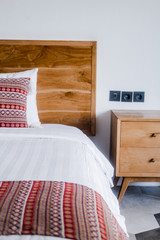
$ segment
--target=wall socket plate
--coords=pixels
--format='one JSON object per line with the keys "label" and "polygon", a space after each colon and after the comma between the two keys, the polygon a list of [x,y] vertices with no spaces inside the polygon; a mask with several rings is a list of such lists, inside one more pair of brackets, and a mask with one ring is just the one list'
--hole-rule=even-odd
{"label": "wall socket plate", "polygon": [[144,100],[145,92],[134,92],[133,98],[133,102],[144,102]]}
{"label": "wall socket plate", "polygon": [[122,91],[121,101],[124,102],[132,102],[132,92],[124,91]]}
{"label": "wall socket plate", "polygon": [[110,91],[110,94],[109,101],[120,101],[120,91]]}

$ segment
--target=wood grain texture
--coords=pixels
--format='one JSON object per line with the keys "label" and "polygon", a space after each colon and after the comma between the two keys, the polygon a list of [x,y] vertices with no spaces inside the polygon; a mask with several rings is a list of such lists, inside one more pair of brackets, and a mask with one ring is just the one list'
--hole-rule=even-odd
{"label": "wood grain texture", "polygon": [[[62,69],[56,68],[39,68],[38,73],[37,91],[44,91],[50,89],[75,89],[87,91],[91,92],[93,87],[92,86],[92,78],[91,67],[84,68],[82,67],[78,67],[73,69],[71,68],[60,68]],[[0,73],[8,73],[28,70],[31,68],[1,68],[0,66]]]}
{"label": "wood grain texture", "polygon": [[144,121],[143,122],[145,121],[147,122],[151,121],[155,121],[153,122],[159,121],[160,117],[160,110],[117,110],[113,112],[118,119],[129,122],[131,121],[132,122],[136,121],[134,122],[142,121],[140,122]]}
{"label": "wood grain texture", "polygon": [[113,165],[114,167],[116,177],[119,172],[119,161],[116,160],[119,159],[120,149],[120,126],[121,122],[120,121],[115,115],[112,111],[111,114],[111,128],[110,143],[111,141],[110,146],[110,158]]}
{"label": "wood grain texture", "polygon": [[39,111],[43,110],[48,111],[46,110],[68,111],[68,110],[73,111],[90,111],[90,97],[91,99],[90,93],[83,93],[71,90],[72,91],[65,91],[67,90],[61,91],[53,91],[48,90],[49,92],[46,91],[41,93],[37,93],[37,104]]}
{"label": "wood grain texture", "polygon": [[[19,40],[0,40],[0,72],[19,72],[37,67],[39,69],[38,73],[37,92],[37,102],[41,123],[59,123],[71,125],[78,127],[90,135],[95,135],[96,129],[96,108],[95,110],[96,102],[96,52],[97,46],[96,42],[90,41],[53,41]],[[66,116],[67,120],[63,117]]]}
{"label": "wood grain texture", "polygon": [[129,184],[131,181],[131,179],[126,177],[124,177],[122,182],[118,197],[118,200],[120,203],[127,189]]}
{"label": "wood grain texture", "polygon": [[[50,89],[66,89],[66,90],[70,89],[86,91],[91,92],[92,83],[91,72],[91,67],[87,68],[82,68],[78,67],[80,68],[58,69],[39,69],[38,74],[38,85],[37,87],[38,91]],[[54,79],[54,81],[50,81],[50,79]]]}
{"label": "wood grain texture", "polygon": [[87,127],[91,124],[90,119],[90,112],[76,112],[72,111],[74,112],[67,111],[69,112],[64,112],[58,111],[60,112],[55,111],[51,112],[46,112],[40,111],[39,114],[40,119],[42,119],[44,123],[48,124],[49,123],[53,122],[57,124],[63,124],[77,127],[84,130],[83,131],[83,132],[88,135],[90,134],[90,129]]}
{"label": "wood grain texture", "polygon": [[96,90],[95,92],[96,86],[96,67],[97,61],[96,63],[97,55],[97,44],[95,41],[95,43],[92,47],[92,64],[91,62],[92,66],[92,82],[91,99],[92,104],[91,107],[91,131],[93,134],[94,136],[96,133],[96,117],[95,119],[96,113]]}
{"label": "wood grain texture", "polygon": [[130,181],[159,181],[160,177],[160,111],[150,111],[120,110],[116,110],[111,112],[111,152],[110,157],[113,164],[116,170],[115,173],[115,177],[125,177],[120,191],[119,200],[121,200],[127,188]]}
{"label": "wood grain texture", "polygon": [[94,41],[62,41],[56,40],[58,41],[48,40],[10,40],[2,39],[4,40],[0,40],[0,45],[14,45],[12,44],[17,45],[37,45],[54,46],[52,45],[57,46],[71,46],[80,47],[78,46],[83,47],[81,46],[86,47],[92,47],[97,43]]}
{"label": "wood grain texture", "polygon": [[[146,122],[141,121],[137,122],[122,122],[121,129],[121,146],[124,147],[128,147],[126,146],[133,147],[156,147],[160,147],[160,121],[158,122],[150,121]],[[153,134],[155,134],[155,137],[152,137]]]}
{"label": "wood grain texture", "polygon": [[134,182],[160,182],[160,177],[125,177],[124,176],[123,181],[119,192],[118,199],[120,203],[126,191],[129,184],[129,183]]}
{"label": "wood grain texture", "polygon": [[[153,176],[154,173],[154,176],[160,177],[160,148],[121,148],[120,157],[120,163],[119,172],[124,176]],[[154,158],[154,162],[150,161]]]}
{"label": "wood grain texture", "polygon": [[1,67],[5,67],[5,66],[18,68],[16,67],[27,68],[52,68],[56,67],[61,68],[71,67],[71,68],[79,66],[91,66],[92,57],[91,54],[91,48],[89,47],[83,47],[61,46],[48,46],[38,45],[40,46],[34,45],[36,46],[30,45],[10,45],[12,46],[4,45],[0,45],[0,63]]}

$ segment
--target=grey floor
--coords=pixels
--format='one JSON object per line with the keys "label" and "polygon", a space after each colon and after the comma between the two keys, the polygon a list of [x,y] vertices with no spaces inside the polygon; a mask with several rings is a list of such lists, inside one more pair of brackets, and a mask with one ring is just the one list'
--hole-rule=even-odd
{"label": "grey floor", "polygon": [[[127,231],[128,231],[130,238],[130,240],[160,240],[160,187],[147,187],[129,186],[120,204],[120,208],[121,214],[125,216],[126,222]],[[117,196],[119,191],[119,187],[113,188],[113,190],[116,196]]]}

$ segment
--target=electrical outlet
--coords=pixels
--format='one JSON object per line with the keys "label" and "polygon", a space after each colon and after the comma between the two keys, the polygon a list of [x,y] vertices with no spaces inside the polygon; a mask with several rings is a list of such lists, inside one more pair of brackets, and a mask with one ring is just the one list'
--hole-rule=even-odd
{"label": "electrical outlet", "polygon": [[109,101],[120,101],[120,91],[110,91],[110,96]]}
{"label": "electrical outlet", "polygon": [[132,102],[132,92],[123,91],[122,94],[121,101],[124,102]]}
{"label": "electrical outlet", "polygon": [[133,101],[136,102],[144,102],[144,98],[145,92],[134,92],[134,94]]}

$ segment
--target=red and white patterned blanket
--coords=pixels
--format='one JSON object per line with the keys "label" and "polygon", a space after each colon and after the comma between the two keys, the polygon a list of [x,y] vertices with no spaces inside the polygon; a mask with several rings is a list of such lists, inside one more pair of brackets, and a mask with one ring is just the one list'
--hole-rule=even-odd
{"label": "red and white patterned blanket", "polygon": [[108,240],[128,240],[128,238],[119,225],[104,200],[98,193],[87,187],[77,184],[54,181],[10,181],[6,182],[0,182],[0,235],[21,234],[31,234],[53,236],[64,238],[83,240],[93,239],[97,240],[101,239]]}

